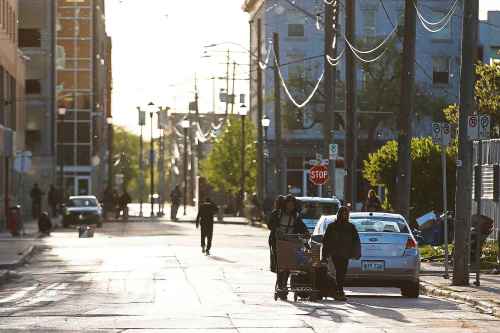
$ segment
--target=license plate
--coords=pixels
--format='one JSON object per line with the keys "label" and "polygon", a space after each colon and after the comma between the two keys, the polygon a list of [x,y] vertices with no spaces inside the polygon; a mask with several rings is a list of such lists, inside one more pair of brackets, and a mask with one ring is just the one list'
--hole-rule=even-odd
{"label": "license plate", "polygon": [[362,261],[362,271],[371,271],[380,272],[385,270],[385,262],[383,261]]}

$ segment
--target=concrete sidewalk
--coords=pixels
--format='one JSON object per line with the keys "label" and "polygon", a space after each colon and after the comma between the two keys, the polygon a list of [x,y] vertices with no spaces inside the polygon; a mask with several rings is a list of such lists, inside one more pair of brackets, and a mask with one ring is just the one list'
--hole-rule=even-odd
{"label": "concrete sidewalk", "polygon": [[475,274],[470,274],[470,286],[452,286],[452,268],[450,268],[450,279],[443,279],[444,265],[436,263],[422,263],[422,274],[420,278],[421,284],[421,289],[424,294],[429,295],[446,298],[466,303],[476,308],[481,312],[491,314],[500,319],[500,275],[494,274],[481,274],[481,286],[476,286],[472,283],[475,281]]}

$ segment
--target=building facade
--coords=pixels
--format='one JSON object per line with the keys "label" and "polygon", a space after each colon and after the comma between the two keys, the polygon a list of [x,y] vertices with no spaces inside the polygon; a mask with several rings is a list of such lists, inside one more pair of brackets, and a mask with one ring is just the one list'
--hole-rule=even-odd
{"label": "building facade", "polygon": [[111,115],[110,104],[111,93],[110,74],[110,62],[111,42],[106,33],[104,0],[84,0],[80,1],[66,0],[57,2],[56,15],[56,98],[59,114],[57,122],[59,130],[57,141],[58,172],[64,174],[64,187],[66,194],[72,195],[81,194],[102,194],[107,181],[107,141],[108,131],[107,120]]}
{"label": "building facade", "polygon": [[26,129],[26,149],[31,155],[31,168],[23,174],[22,190],[25,195],[22,201],[25,213],[29,212],[29,204],[28,193],[34,182],[39,184],[43,191],[47,191],[50,185],[56,182],[56,154],[55,137],[56,120],[54,68],[55,36],[55,0],[40,1],[34,0],[19,0],[19,47],[29,60],[26,63],[25,97],[26,115],[25,125]]}
{"label": "building facade", "polygon": [[0,200],[0,229],[4,226],[7,208],[20,200],[21,193],[16,185],[20,177],[14,168],[14,161],[16,153],[25,150],[25,138],[24,125],[25,121],[24,106],[25,74],[25,66],[27,59],[18,48],[18,2],[14,0],[0,0]]}
{"label": "building facade", "polygon": [[[281,71],[292,95],[299,103],[304,101],[313,89],[324,68],[324,28],[317,26],[317,14],[322,23],[325,8],[323,0],[299,0],[295,1],[265,0],[246,0],[242,8],[250,14],[251,53],[257,54],[259,23],[261,32],[262,59],[265,59],[274,33],[279,33]],[[301,109],[295,107],[282,89],[281,149],[283,158],[277,159],[275,140],[274,75],[271,62],[263,73],[264,115],[271,119],[267,143],[269,154],[265,162],[267,178],[264,183],[268,184],[267,193],[283,193],[289,191],[298,195],[325,195],[328,191],[310,184],[308,175],[309,161],[316,159],[316,154],[324,151],[322,120],[324,105],[321,101],[321,85],[319,97],[314,97],[307,106]],[[434,107],[427,109],[417,103],[416,114],[413,120],[413,134],[418,137],[431,135],[431,121],[441,117],[441,105],[458,102],[462,27],[462,10],[459,4],[448,22],[439,32],[430,33],[417,22],[416,55],[416,69],[417,99],[420,91],[438,104]],[[365,196],[366,184],[363,185],[361,171],[363,159],[387,141],[396,138],[394,128],[395,112],[375,112],[372,105],[363,99],[362,90],[368,78],[361,63],[357,61],[358,112],[358,199]],[[370,49],[403,23],[404,1],[383,1],[384,7],[379,0],[356,1],[356,36],[354,44],[363,50]],[[343,58],[336,67],[338,81],[336,89],[334,142],[339,144],[340,158],[337,162],[336,187],[335,194],[343,199],[343,161],[345,132],[343,126],[345,115],[345,62]],[[481,23],[481,46],[478,52],[480,59],[486,62],[497,52],[495,45],[499,39],[496,26],[500,26],[500,19],[497,12],[489,14],[487,21]],[[426,18],[437,21],[448,13],[450,2],[424,0],[419,2],[420,11]],[[251,56],[251,88],[250,106],[255,119],[257,104],[257,60]],[[341,3],[337,28],[337,52],[347,48],[343,37],[345,18],[344,7]],[[401,27],[391,41],[396,49],[401,49]]]}

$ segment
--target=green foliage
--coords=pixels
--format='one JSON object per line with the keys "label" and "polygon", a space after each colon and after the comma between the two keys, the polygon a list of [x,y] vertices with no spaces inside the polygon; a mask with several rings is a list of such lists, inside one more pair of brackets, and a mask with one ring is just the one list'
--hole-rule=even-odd
{"label": "green foliage", "polygon": [[495,124],[500,124],[500,115],[498,112],[500,109],[500,64],[494,63],[491,65],[479,63],[481,64],[476,65],[476,74],[478,75],[478,79],[475,84],[475,98],[480,112],[489,114],[493,117]]}
{"label": "green foliage", "polygon": [[[216,190],[225,191],[232,194],[236,194],[240,192],[241,162],[241,119],[237,116],[230,116],[220,137],[216,139],[212,150],[209,154],[206,160],[202,161],[201,168],[201,173]],[[256,130],[251,120],[247,117],[245,123],[245,143],[245,165],[246,171],[245,186],[246,192],[250,193],[255,192],[256,186],[256,148],[255,144],[256,136]]]}
{"label": "green foliage", "polygon": [[[411,213],[412,217],[416,217],[431,210],[442,211],[442,190],[441,147],[432,143],[431,138],[413,138],[411,144],[412,172],[411,205],[413,208]],[[396,141],[389,141],[377,151],[369,155],[368,159],[364,161],[363,174],[364,178],[373,186],[381,185],[385,187],[388,195],[388,205],[394,206],[396,191],[397,160],[398,144]],[[455,168],[456,146],[450,146],[446,152],[447,157],[448,197],[449,199],[448,206],[452,207],[453,203],[455,184]]]}
{"label": "green foliage", "polygon": [[447,106],[447,107],[443,109],[443,113],[446,120],[448,122],[452,125],[456,126],[458,125],[459,117],[459,106],[456,104],[452,104]]}

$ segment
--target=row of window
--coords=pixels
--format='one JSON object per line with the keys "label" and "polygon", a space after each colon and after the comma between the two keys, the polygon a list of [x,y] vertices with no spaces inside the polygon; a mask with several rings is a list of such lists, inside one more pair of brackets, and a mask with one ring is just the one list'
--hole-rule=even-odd
{"label": "row of window", "polygon": [[17,14],[13,8],[10,5],[8,0],[0,0],[0,24],[4,32],[6,32],[12,42],[15,42],[17,37]]}

